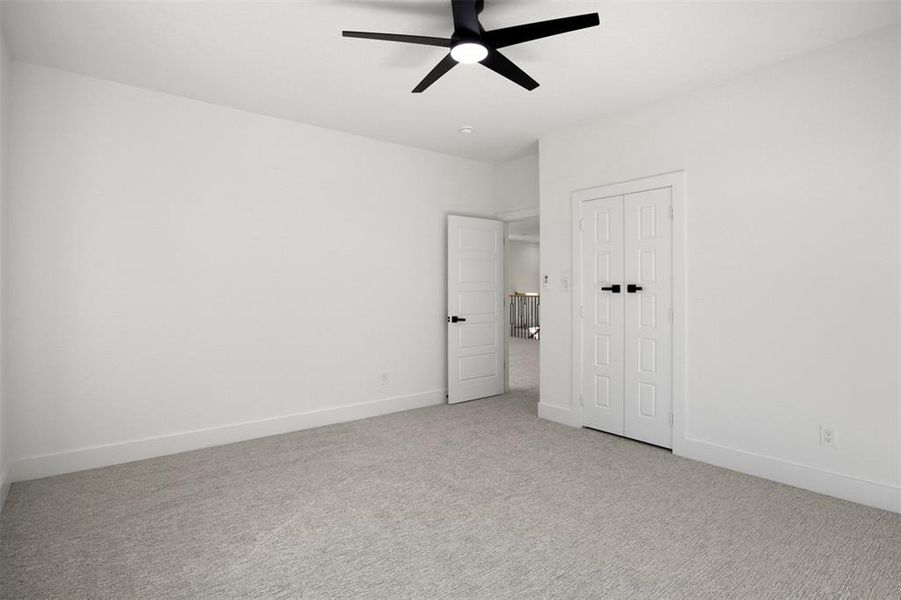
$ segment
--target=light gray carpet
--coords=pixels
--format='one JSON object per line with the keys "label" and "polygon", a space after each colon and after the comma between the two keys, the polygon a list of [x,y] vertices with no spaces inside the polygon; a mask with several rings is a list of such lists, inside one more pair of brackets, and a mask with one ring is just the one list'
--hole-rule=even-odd
{"label": "light gray carpet", "polygon": [[455,406],[439,406],[308,431],[14,485],[0,520],[0,582],[3,598],[384,598],[388,599],[511,598],[627,598],[700,599],[901,598],[901,517],[679,458],[663,450],[592,431],[572,429],[536,418],[534,389],[519,388],[509,395]]}
{"label": "light gray carpet", "polygon": [[537,395],[539,384],[539,342],[535,340],[516,338],[508,338],[509,352],[508,357],[509,379],[510,392],[533,394],[537,403]]}

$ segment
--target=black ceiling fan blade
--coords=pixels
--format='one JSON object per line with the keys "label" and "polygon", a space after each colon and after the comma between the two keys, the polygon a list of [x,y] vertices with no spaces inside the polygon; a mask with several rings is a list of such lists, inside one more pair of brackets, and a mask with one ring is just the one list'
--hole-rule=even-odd
{"label": "black ceiling fan blade", "polygon": [[342,31],[343,37],[388,41],[431,46],[435,46],[448,48],[452,45],[452,41],[448,38],[386,33],[352,31]]}
{"label": "black ceiling fan blade", "polygon": [[481,64],[521,86],[530,91],[538,87],[539,83],[533,79],[511,61],[499,52],[492,48],[486,58],[480,62]]}
{"label": "black ceiling fan blade", "polygon": [[412,91],[412,93],[421,93],[450,70],[458,63],[448,54],[445,58],[440,61]]}
{"label": "black ceiling fan blade", "polygon": [[478,14],[483,6],[483,0],[451,0],[453,17],[455,32],[465,31],[475,36],[479,34],[481,29],[478,18]]}
{"label": "black ceiling fan blade", "polygon": [[599,25],[600,21],[598,13],[591,13],[582,15],[561,18],[498,29],[487,32],[486,39],[489,44],[496,48],[501,48],[517,44]]}

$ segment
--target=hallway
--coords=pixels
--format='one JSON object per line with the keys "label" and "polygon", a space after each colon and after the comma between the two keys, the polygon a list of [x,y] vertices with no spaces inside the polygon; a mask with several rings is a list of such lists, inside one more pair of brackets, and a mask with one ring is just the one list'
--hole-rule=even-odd
{"label": "hallway", "polygon": [[521,392],[533,398],[534,402],[538,402],[539,382],[539,341],[532,339],[512,338],[508,339],[509,349],[509,387],[511,392]]}

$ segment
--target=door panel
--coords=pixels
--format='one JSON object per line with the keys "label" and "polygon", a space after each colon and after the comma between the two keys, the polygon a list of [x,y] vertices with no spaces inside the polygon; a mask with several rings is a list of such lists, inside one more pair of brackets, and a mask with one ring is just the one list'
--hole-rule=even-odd
{"label": "door panel", "polygon": [[600,289],[623,282],[623,196],[617,196],[582,203],[582,262],[581,266],[583,325],[582,348],[582,381],[583,425],[623,435],[623,294]]}
{"label": "door panel", "polygon": [[624,384],[624,436],[666,447],[672,447],[671,413],[672,409],[672,324],[671,320],[672,296],[671,224],[670,220],[671,188],[665,188],[624,195],[624,259],[624,284],[638,284],[642,289],[625,295],[624,322],[625,373]]}
{"label": "door panel", "polygon": [[[448,216],[448,276],[447,295],[448,321],[447,325],[448,355],[448,402],[455,403],[504,393],[503,330],[504,299],[503,290],[503,223],[496,220]],[[455,323],[451,322],[451,315],[464,319]]]}

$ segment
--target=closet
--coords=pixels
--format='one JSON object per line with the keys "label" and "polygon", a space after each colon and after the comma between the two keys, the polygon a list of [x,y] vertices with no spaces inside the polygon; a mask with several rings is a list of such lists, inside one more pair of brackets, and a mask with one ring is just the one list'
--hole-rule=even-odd
{"label": "closet", "polygon": [[578,220],[579,290],[579,333],[581,338],[579,395],[584,426],[670,448],[672,444],[672,356],[673,352],[672,271],[672,188],[664,187],[585,199],[573,204],[579,208]]}

